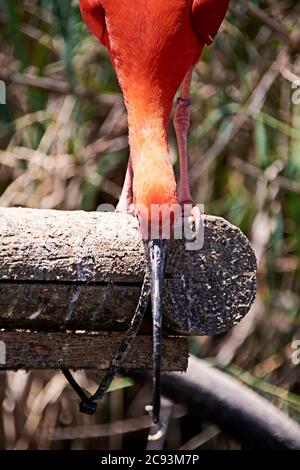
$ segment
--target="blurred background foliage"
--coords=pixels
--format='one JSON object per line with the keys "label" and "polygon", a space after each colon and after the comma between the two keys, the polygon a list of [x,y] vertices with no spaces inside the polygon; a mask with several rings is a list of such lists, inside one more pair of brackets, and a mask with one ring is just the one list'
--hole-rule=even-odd
{"label": "blurred background foliage", "polygon": [[[222,216],[241,228],[250,238],[259,260],[259,289],[256,303],[244,321],[228,334],[213,338],[196,338],[191,341],[191,350],[201,357],[206,358],[260,393],[300,423],[300,364],[297,368],[291,361],[293,341],[300,338],[300,204],[300,105],[295,84],[300,78],[300,3],[296,0],[232,0],[229,13],[215,44],[205,50],[202,60],[195,68],[192,87],[192,124],[189,138],[190,176],[195,201],[205,204],[207,213]],[[0,0],[0,77],[7,85],[7,105],[0,105],[0,205],[61,209],[95,210],[103,202],[116,204],[122,185],[128,157],[127,122],[121,93],[106,50],[89,33],[80,16],[77,0]],[[147,431],[143,417],[145,404],[150,401],[150,387],[120,376],[102,406],[101,413],[94,418],[78,415],[76,398],[59,373],[18,373],[1,374],[0,398],[1,402],[0,448],[77,448],[135,448],[138,442],[144,448]],[[165,448],[178,448],[202,430],[205,437],[191,446],[205,448],[239,448],[239,444],[208,423],[194,422],[185,410],[180,409],[172,422],[166,437]],[[170,124],[171,156],[177,169],[178,159],[174,130]],[[81,372],[81,379],[90,387],[95,386],[94,380]]]}

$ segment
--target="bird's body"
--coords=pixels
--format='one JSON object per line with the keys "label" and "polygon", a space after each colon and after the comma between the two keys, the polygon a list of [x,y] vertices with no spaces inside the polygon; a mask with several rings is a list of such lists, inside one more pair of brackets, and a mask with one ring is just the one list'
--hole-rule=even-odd
{"label": "bird's body", "polygon": [[[129,135],[134,178],[133,183],[133,191],[137,204],[145,205],[149,209],[152,204],[171,204],[176,202],[176,183],[168,152],[167,134],[171,109],[174,97],[187,71],[199,58],[201,47],[191,27],[187,2],[183,0],[159,0],[131,2],[103,0],[103,5],[110,4],[104,8],[109,17],[108,28],[110,39],[110,52],[124,95],[128,111]],[[119,13],[116,19],[114,14],[117,10]],[[126,15],[125,21],[120,20]]]}
{"label": "bird's body", "polygon": [[[128,113],[130,157],[124,185],[118,206],[119,211],[128,211],[133,202],[136,214],[139,218],[141,231],[144,238],[150,238],[148,249],[151,278],[151,294],[154,340],[154,369],[153,422],[159,425],[160,356],[162,321],[162,297],[164,269],[167,248],[161,232],[163,215],[159,210],[159,233],[154,236],[148,231],[153,221],[153,208],[165,207],[172,208],[178,201],[181,205],[188,203],[191,211],[193,203],[188,181],[187,135],[189,126],[189,92],[192,68],[199,58],[205,44],[210,44],[217,32],[226,12],[229,0],[79,0],[83,17],[92,33],[107,47],[121,87]],[[174,123],[179,149],[181,182],[178,191],[169,155],[168,140],[168,125],[174,97],[181,84],[181,92],[177,104]],[[195,220],[201,216],[194,208],[192,212]],[[172,217],[172,209],[167,216]]]}
{"label": "bird's body", "polygon": [[203,23],[203,34],[197,34],[197,25],[193,24],[193,20],[199,12],[199,8],[211,10],[212,23],[208,30],[214,35],[223,17],[224,8],[228,4],[227,0],[81,0],[81,9],[84,18],[90,29],[107,47],[123,92],[128,113],[129,131],[129,138],[133,171],[133,194],[135,203],[145,206],[150,211],[151,204],[172,204],[177,201],[175,177],[169,157],[167,136],[170,114],[174,97],[186,74],[198,60],[205,43],[210,41],[207,31],[210,19],[203,15],[197,23]]}

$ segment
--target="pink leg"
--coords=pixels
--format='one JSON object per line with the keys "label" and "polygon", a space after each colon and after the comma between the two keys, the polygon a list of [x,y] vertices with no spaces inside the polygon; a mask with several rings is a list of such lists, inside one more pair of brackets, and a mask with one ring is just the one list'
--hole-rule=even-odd
{"label": "pink leg", "polygon": [[192,76],[192,69],[190,69],[185,76],[181,86],[180,96],[177,101],[176,111],[174,118],[174,125],[178,144],[180,164],[180,180],[178,192],[178,200],[181,205],[187,207],[190,211],[197,225],[200,218],[200,210],[196,207],[190,191],[188,171],[188,163],[187,140],[188,132],[190,124],[190,107],[191,103],[190,94],[190,88]]}
{"label": "pink leg", "polygon": [[127,213],[132,214],[134,213],[132,204],[133,200],[132,185],[133,177],[133,173],[131,159],[129,156],[129,159],[126,174],[125,179],[119,201],[116,208],[116,212]]}
{"label": "pink leg", "polygon": [[190,190],[188,175],[188,165],[187,142],[187,137],[190,124],[190,107],[191,103],[190,96],[190,87],[192,75],[192,68],[187,73],[182,83],[181,88],[180,96],[177,101],[176,111],[174,118],[174,125],[176,133],[179,151],[180,167],[180,180],[178,192],[178,199],[180,203],[193,203],[193,201]]}

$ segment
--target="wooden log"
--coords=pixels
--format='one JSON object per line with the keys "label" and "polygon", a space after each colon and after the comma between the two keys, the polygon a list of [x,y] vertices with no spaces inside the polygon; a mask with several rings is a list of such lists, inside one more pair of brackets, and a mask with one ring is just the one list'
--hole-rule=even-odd
{"label": "wooden log", "polygon": [[[147,263],[143,244],[140,240],[136,222],[133,217],[112,213],[88,213],[80,211],[69,212],[12,208],[0,208],[0,326],[7,329],[28,328],[36,331],[63,330],[96,330],[117,331],[124,330],[128,327],[137,303],[143,278]],[[204,229],[204,246],[196,251],[186,250],[185,240],[175,240],[171,245],[166,272],[165,288],[164,321],[165,330],[182,335],[210,335],[224,332],[240,321],[248,311],[254,299],[256,290],[256,262],[254,253],[247,239],[239,229],[220,218],[204,215],[203,219]]]}
{"label": "wooden log", "polygon": [[[123,337],[122,333],[95,332],[91,333],[81,332],[66,332],[62,333],[52,332],[47,333],[27,331],[0,331],[0,370],[35,369],[57,369],[61,368],[82,369],[103,370],[107,369],[113,356]],[[186,338],[164,338],[162,345],[162,371],[185,371],[187,367],[188,350]],[[138,335],[122,367],[126,370],[152,370],[152,338],[148,335]]]}

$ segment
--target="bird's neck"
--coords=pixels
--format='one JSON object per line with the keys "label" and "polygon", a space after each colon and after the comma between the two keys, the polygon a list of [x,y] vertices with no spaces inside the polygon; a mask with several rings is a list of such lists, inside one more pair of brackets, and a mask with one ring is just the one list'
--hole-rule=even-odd
{"label": "bird's neck", "polygon": [[133,168],[133,186],[134,200],[136,204],[145,206],[149,212],[153,204],[157,205],[161,205],[165,204],[171,206],[176,203],[176,183],[171,161],[169,155],[167,129],[167,124],[169,116],[169,112],[159,102],[155,106],[151,100],[146,103],[142,100],[138,100],[138,107],[134,105],[137,101],[135,99],[132,106],[132,100],[127,106],[128,111],[130,151]]}

